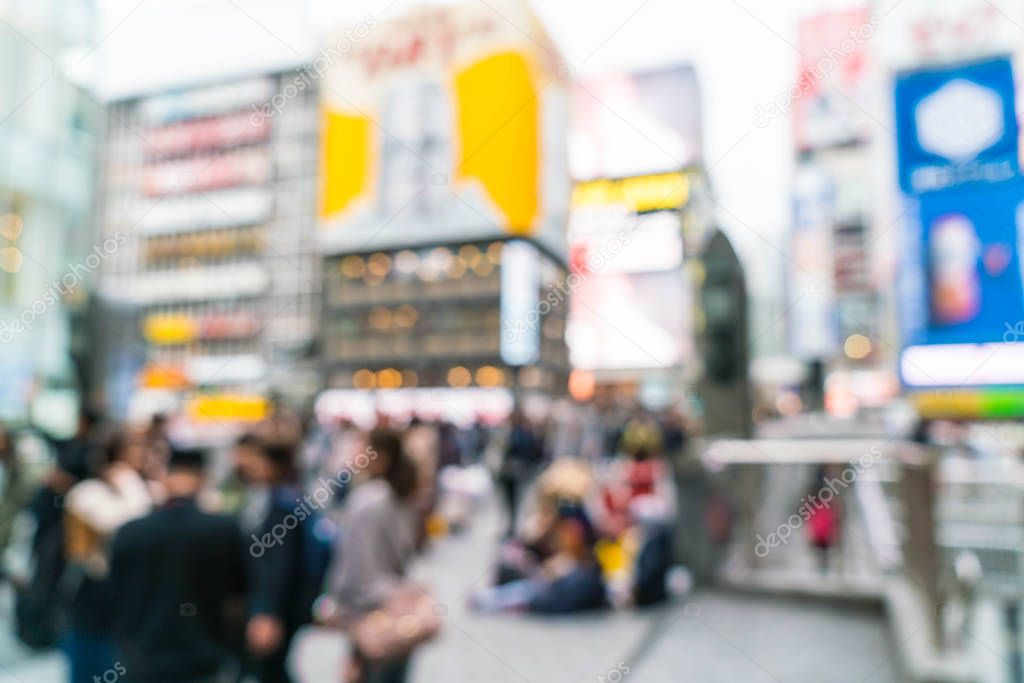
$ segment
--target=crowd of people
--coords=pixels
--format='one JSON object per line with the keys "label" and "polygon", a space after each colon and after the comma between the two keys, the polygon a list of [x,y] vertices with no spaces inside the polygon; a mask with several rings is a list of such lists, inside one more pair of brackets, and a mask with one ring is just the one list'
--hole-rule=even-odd
{"label": "crowd of people", "polygon": [[33,649],[59,647],[67,658],[70,683],[88,683],[113,671],[119,680],[157,683],[180,681],[290,681],[288,656],[299,629],[312,622],[346,631],[351,648],[342,676],[353,683],[404,682],[413,651],[442,628],[429,595],[408,578],[409,565],[432,537],[465,526],[472,505],[494,481],[504,505],[505,527],[495,584],[475,594],[472,604],[482,611],[520,610],[548,614],[663,600],[672,508],[663,453],[684,439],[680,422],[635,414],[615,423],[550,419],[537,423],[517,409],[499,425],[480,419],[465,427],[413,417],[400,425],[383,414],[368,431],[346,420],[297,420],[284,410],[233,439],[229,450],[213,453],[176,443],[168,433],[168,420],[160,414],[143,426],[112,424],[84,410],[73,438],[49,441],[50,457],[23,459],[10,436],[0,428],[0,560],[10,542],[19,514],[33,519],[28,572],[0,571],[16,590],[15,621],[18,638]]}

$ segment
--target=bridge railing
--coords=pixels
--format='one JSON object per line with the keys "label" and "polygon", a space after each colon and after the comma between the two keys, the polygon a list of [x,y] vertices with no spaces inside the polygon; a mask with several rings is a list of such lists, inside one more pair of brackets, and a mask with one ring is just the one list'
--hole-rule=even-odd
{"label": "bridge railing", "polygon": [[[876,436],[869,438],[839,438],[720,440],[709,442],[700,450],[700,485],[688,484],[702,502],[697,510],[728,510],[730,533],[716,534],[696,529],[708,519],[683,521],[683,541],[693,550],[695,536],[710,549],[696,554],[699,574],[721,583],[749,590],[838,598],[879,600],[887,605],[897,633],[902,619],[911,630],[927,620],[927,634],[919,659],[934,663],[924,676],[939,680],[971,680],[965,654],[972,636],[967,629],[978,598],[1008,606],[1007,630],[1021,620],[1020,602],[1024,594],[1024,467],[1011,460],[970,460],[950,457],[937,448]],[[840,530],[829,550],[818,549],[811,538],[809,496],[835,510]]]}

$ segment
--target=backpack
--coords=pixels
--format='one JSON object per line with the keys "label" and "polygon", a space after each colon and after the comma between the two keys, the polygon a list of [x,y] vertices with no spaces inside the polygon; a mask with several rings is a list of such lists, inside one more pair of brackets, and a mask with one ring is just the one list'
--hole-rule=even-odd
{"label": "backpack", "polygon": [[34,650],[47,650],[57,645],[65,615],[66,601],[60,587],[65,571],[63,524],[58,516],[57,523],[46,525],[39,529],[33,548],[33,572],[28,585],[16,591],[15,600],[15,631],[18,639],[27,647]]}

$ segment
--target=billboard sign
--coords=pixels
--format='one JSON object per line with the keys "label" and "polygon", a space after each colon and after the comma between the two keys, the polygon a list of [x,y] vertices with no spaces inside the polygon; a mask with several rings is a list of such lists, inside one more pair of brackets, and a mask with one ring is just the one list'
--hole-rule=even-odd
{"label": "billboard sign", "polygon": [[572,94],[573,121],[569,144],[570,173],[577,181],[607,178],[621,178],[675,171],[698,163],[702,156],[700,93],[695,71],[687,64],[647,71],[615,73],[577,83]]}
{"label": "billboard sign", "polygon": [[1013,69],[1009,59],[997,58],[949,68],[928,69],[908,73],[897,79],[895,93],[900,185],[906,193],[915,194],[975,182],[1001,182],[1014,177],[1019,172],[1018,149],[1018,128],[1015,110]]}
{"label": "billboard sign", "polygon": [[322,116],[320,216],[322,245],[329,251],[342,252],[505,237],[532,238],[560,257],[566,256],[564,230],[570,189],[564,149],[567,123],[567,94],[560,78],[557,51],[526,3],[519,0],[498,0],[494,2],[420,8],[374,29],[329,67],[321,92]]}
{"label": "billboard sign", "polygon": [[510,366],[523,366],[537,363],[540,358],[540,333],[538,323],[540,316],[539,302],[540,274],[540,257],[535,248],[527,242],[517,240],[506,243],[502,251],[500,312],[502,333],[500,351],[502,361]]}
{"label": "billboard sign", "polygon": [[685,256],[689,245],[700,242],[702,228],[694,219],[692,189],[704,181],[697,169],[702,159],[700,94],[695,72],[690,65],[675,65],[663,68],[633,72],[615,72],[577,83],[573,90],[573,123],[570,135],[569,156],[574,185],[569,235],[574,285],[566,331],[572,365],[584,371],[613,372],[679,367],[692,351],[691,326],[693,311]]}
{"label": "billboard sign", "polygon": [[1016,180],[1005,183],[975,186],[924,194],[919,200],[917,224],[908,232],[900,276],[901,319],[905,343],[901,355],[901,378],[909,388],[1024,385],[1024,291],[1021,256],[1024,222],[1024,181]]}
{"label": "billboard sign", "polygon": [[877,5],[877,10],[885,20],[884,40],[885,62],[899,67],[914,68],[924,63],[942,63],[979,58],[1016,50],[1020,40],[1020,22],[1009,18],[1024,15],[1024,0],[887,0]]}
{"label": "billboard sign", "polygon": [[838,347],[838,337],[836,308],[833,302],[834,252],[833,233],[836,209],[836,190],[832,176],[819,166],[805,165],[798,169],[794,184],[794,225],[791,237],[791,249],[789,307],[789,345],[793,354],[804,360],[829,357]]}
{"label": "billboard sign", "polygon": [[[692,313],[684,263],[685,251],[680,210],[686,201],[686,173],[674,173],[577,184],[570,227],[573,288],[566,337],[573,366],[582,370],[607,371],[666,368],[680,365],[690,349],[689,323]],[[664,191],[683,187],[681,192]]]}
{"label": "billboard sign", "polygon": [[792,97],[795,144],[799,150],[811,150],[866,140],[874,123],[865,112],[868,108],[871,90],[868,78],[868,43],[881,25],[880,19],[871,13],[866,6],[841,11],[827,12],[803,19],[798,25],[798,41],[800,48],[800,75],[787,97]]}

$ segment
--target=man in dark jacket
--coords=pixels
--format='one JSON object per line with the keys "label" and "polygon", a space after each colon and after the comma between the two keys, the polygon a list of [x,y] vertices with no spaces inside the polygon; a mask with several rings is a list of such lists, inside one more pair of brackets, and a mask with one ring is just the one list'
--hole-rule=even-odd
{"label": "man in dark jacket", "polygon": [[112,547],[111,578],[117,594],[112,606],[116,611],[115,628],[128,677],[135,683],[213,682],[232,661],[229,644],[233,627],[241,628],[245,588],[244,545],[237,524],[231,519],[202,512],[195,501],[204,484],[204,454],[193,450],[172,452],[165,481],[169,499],[165,505],[145,517],[126,524],[116,535]]}
{"label": "man in dark jacket", "polygon": [[262,683],[290,683],[287,661],[292,641],[300,626],[309,621],[309,609],[303,567],[303,542],[307,525],[315,523],[313,512],[302,498],[301,491],[294,485],[295,455],[291,442],[261,438],[244,474],[250,488],[247,503],[240,514],[242,527],[249,540],[249,580],[247,642],[249,653],[246,669]]}

